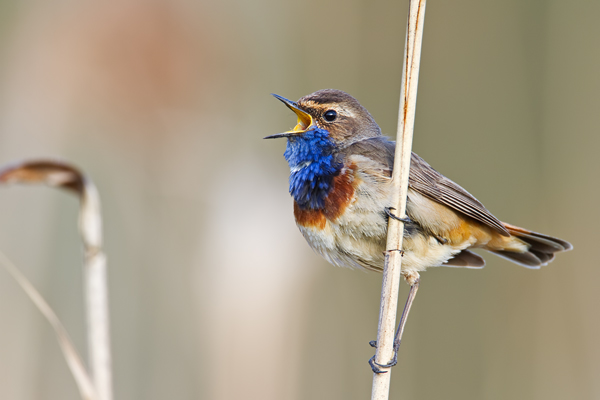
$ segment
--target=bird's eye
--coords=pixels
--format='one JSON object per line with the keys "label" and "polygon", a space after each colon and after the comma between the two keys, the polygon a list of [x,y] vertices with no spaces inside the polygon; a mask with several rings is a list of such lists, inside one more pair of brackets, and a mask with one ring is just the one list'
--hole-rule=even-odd
{"label": "bird's eye", "polygon": [[337,112],[334,110],[329,110],[324,113],[324,119],[329,122],[333,122],[337,117]]}

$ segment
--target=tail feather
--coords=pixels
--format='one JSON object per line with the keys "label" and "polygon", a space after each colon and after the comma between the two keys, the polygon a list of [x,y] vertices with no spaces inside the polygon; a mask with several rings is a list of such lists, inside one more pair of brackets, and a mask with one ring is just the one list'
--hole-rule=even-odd
{"label": "tail feather", "polygon": [[444,263],[443,266],[454,267],[466,268],[479,269],[484,267],[485,263],[484,259],[480,256],[470,251],[465,249],[460,252]]}
{"label": "tail feather", "polygon": [[[554,252],[567,251],[571,250],[573,247],[570,243],[564,240],[550,236],[527,230],[519,227],[504,223],[505,226],[511,235],[519,237],[528,243],[532,245],[540,246],[544,244],[556,249]],[[529,238],[529,241],[524,238]]]}
{"label": "tail feather", "polygon": [[537,268],[547,264],[554,259],[556,253],[571,250],[573,247],[569,242],[546,235],[534,232],[505,223],[504,224],[510,235],[516,237],[528,245],[527,251],[523,252],[514,252],[502,250],[492,252],[511,261],[528,268]]}
{"label": "tail feather", "polygon": [[528,251],[520,253],[519,252],[503,251],[491,251],[495,254],[510,261],[530,269],[539,269],[541,265],[543,265],[542,261],[534,254]]}
{"label": "tail feather", "polygon": [[539,251],[531,249],[528,251],[530,252],[536,256],[541,261],[542,265],[546,265],[547,264],[554,259],[555,255],[554,253],[546,253]]}

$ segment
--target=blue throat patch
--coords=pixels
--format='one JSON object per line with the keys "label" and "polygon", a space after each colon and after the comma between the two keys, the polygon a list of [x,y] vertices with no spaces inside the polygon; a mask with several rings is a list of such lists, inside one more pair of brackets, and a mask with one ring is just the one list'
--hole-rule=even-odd
{"label": "blue throat patch", "polygon": [[287,146],[284,156],[288,163],[291,171],[289,181],[289,191],[296,202],[302,209],[322,209],[327,196],[333,188],[333,178],[338,175],[342,168],[342,163],[334,159],[333,151],[335,146],[326,129],[315,128],[299,136],[288,138]]}

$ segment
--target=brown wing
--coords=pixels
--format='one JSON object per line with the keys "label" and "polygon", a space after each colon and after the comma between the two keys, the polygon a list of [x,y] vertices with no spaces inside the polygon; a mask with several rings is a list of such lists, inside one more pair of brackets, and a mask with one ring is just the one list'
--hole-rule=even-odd
{"label": "brown wing", "polygon": [[409,185],[412,189],[433,200],[447,206],[491,227],[504,236],[511,236],[502,222],[495,217],[473,196],[457,184],[436,171],[431,166],[415,153],[412,153],[411,162],[411,167],[409,179]]}
{"label": "brown wing", "polygon": [[[489,226],[504,236],[510,236],[510,234],[502,223],[495,217],[473,196],[461,187],[435,170],[417,154],[412,153],[409,181],[409,187],[430,199],[447,206],[484,224]],[[353,154],[359,154],[371,158],[390,174],[393,166],[395,143],[382,136],[359,141],[342,150],[341,153],[346,155]]]}

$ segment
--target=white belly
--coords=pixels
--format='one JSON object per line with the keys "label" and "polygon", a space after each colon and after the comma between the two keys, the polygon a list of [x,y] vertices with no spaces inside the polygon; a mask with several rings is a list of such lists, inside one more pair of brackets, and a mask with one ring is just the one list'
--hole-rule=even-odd
{"label": "white belly", "polygon": [[[345,212],[334,221],[327,220],[324,228],[298,226],[303,235],[311,247],[329,262],[338,266],[379,271],[383,271],[387,231],[387,217],[384,213],[384,209],[389,206],[389,201],[385,193],[378,193],[368,189],[374,186],[361,183],[357,187],[353,201],[349,204]],[[402,272],[414,272],[423,271],[428,267],[441,265],[453,256],[469,245],[466,243],[460,247],[440,243],[435,237],[425,234],[416,224],[406,224],[403,245],[404,254],[402,262]]]}

